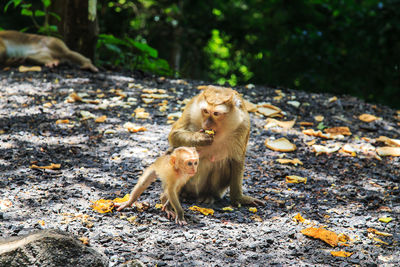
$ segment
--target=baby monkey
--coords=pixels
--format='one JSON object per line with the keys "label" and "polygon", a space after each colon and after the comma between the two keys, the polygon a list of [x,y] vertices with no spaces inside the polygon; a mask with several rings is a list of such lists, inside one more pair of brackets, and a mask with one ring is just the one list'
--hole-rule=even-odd
{"label": "baby monkey", "polygon": [[[160,197],[163,205],[162,210],[166,212],[168,217],[174,219],[177,224],[182,225],[187,224],[184,218],[184,213],[179,200],[179,194],[182,188],[192,176],[196,175],[199,161],[199,155],[194,147],[177,147],[172,153],[160,157],[151,165],[145,169],[132,191],[129,199],[127,202],[119,203],[115,203],[118,211],[132,205],[149,185],[158,177],[162,180],[163,188],[164,190]],[[170,209],[171,205],[174,211]]]}

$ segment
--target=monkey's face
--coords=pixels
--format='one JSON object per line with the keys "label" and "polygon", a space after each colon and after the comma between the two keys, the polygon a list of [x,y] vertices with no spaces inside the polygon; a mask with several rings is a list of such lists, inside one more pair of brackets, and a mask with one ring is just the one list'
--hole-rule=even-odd
{"label": "monkey's face", "polygon": [[196,174],[198,166],[199,161],[198,157],[194,158],[188,158],[184,160],[182,168],[183,168],[184,172],[192,176]]}
{"label": "monkey's face", "polygon": [[230,109],[227,105],[223,104],[217,105],[212,105],[208,103],[205,100],[200,103],[201,114],[202,118],[202,128],[205,130],[212,130],[216,132],[221,128],[221,125],[228,113]]}

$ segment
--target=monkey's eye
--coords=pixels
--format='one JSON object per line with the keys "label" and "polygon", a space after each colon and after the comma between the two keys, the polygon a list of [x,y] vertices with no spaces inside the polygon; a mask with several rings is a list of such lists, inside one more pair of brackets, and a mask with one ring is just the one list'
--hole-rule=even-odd
{"label": "monkey's eye", "polygon": [[205,114],[209,114],[209,111],[206,109],[202,109],[202,112]]}
{"label": "monkey's eye", "polygon": [[197,160],[196,162],[195,160],[194,165],[197,166],[198,164]]}
{"label": "monkey's eye", "polygon": [[218,112],[214,112],[213,115],[215,116],[219,116],[221,114]]}
{"label": "monkey's eye", "polygon": [[192,162],[188,162],[188,166],[192,166]]}

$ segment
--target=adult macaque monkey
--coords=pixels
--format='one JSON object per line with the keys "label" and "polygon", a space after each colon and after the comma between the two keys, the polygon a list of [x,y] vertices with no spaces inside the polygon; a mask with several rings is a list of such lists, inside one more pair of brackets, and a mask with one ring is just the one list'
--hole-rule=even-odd
{"label": "adult macaque monkey", "polygon": [[250,120],[242,98],[237,92],[229,88],[211,86],[207,86],[206,89],[192,99],[186,106],[180,119],[175,122],[169,135],[169,141],[172,147],[187,146],[195,146],[200,156],[199,169],[196,175],[184,186],[182,193],[190,197],[195,197],[199,201],[211,203],[217,198],[221,198],[229,186],[231,203],[235,205],[242,204],[257,204],[264,205],[263,201],[256,199],[252,197],[243,195],[242,188],[242,182],[246,149],[249,137],[250,127]]}
{"label": "adult macaque monkey", "polygon": [[[150,166],[146,169],[131,192],[129,200],[123,203],[115,203],[118,211],[132,205],[139,197],[142,193],[158,176],[162,180],[164,191],[160,198],[163,205],[162,210],[167,213],[168,218],[172,217],[179,225],[187,224],[186,223],[183,210],[179,201],[179,193],[181,189],[186,183],[197,171],[199,160],[199,155],[194,147],[178,147],[169,155],[165,155],[160,157]],[[174,213],[170,208],[171,205],[174,211]]]}
{"label": "adult macaque monkey", "polygon": [[0,31],[0,64],[8,65],[17,62],[22,62],[26,61],[45,65],[49,67],[56,67],[60,62],[69,61],[79,65],[83,69],[87,69],[94,72],[98,72],[98,69],[92,64],[91,60],[76,52],[70,50],[62,40],[52,37],[33,34],[23,33],[16,31]]}

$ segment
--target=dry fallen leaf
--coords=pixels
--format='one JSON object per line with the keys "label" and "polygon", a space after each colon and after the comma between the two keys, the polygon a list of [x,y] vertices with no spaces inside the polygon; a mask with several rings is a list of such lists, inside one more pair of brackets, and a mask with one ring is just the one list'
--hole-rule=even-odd
{"label": "dry fallen leaf", "polygon": [[345,137],[342,135],[338,134],[322,133],[320,130],[316,131],[312,129],[307,129],[302,131],[303,134],[311,136],[319,137],[327,139],[342,139]]}
{"label": "dry fallen leaf", "polygon": [[318,116],[314,116],[314,119],[318,122],[322,122],[324,120],[324,116],[320,115],[316,115]]}
{"label": "dry fallen leaf", "polygon": [[278,115],[281,113],[281,109],[275,106],[268,104],[259,104],[261,105],[257,107],[257,112],[267,117],[273,117]]}
{"label": "dry fallen leaf", "polygon": [[307,180],[307,178],[294,175],[290,175],[292,176],[286,176],[286,183],[302,183],[306,184]]}
{"label": "dry fallen leaf", "polygon": [[11,207],[12,206],[12,202],[9,200],[8,199],[4,200],[0,199],[0,210],[5,210]]}
{"label": "dry fallen leaf", "polygon": [[55,169],[59,169],[61,168],[61,164],[59,164],[51,163],[50,165],[46,166],[38,166],[34,164],[31,165],[30,168],[35,169],[49,169],[53,170]]}
{"label": "dry fallen leaf", "polygon": [[285,138],[284,137],[274,140],[266,139],[265,142],[265,146],[270,149],[275,151],[284,152],[289,152],[294,151],[297,149],[296,145],[292,143],[288,140]]}
{"label": "dry fallen leaf", "polygon": [[89,238],[87,237],[80,237],[79,239],[84,245],[88,246],[89,244]]}
{"label": "dry fallen leaf", "polygon": [[150,116],[151,115],[147,112],[146,112],[144,108],[139,108],[141,107],[134,109],[135,114],[135,118],[140,119],[148,119]]}
{"label": "dry fallen leaf", "polygon": [[391,217],[382,217],[380,218],[379,219],[380,222],[388,223],[393,220]]}
{"label": "dry fallen leaf", "polygon": [[114,207],[114,204],[112,200],[109,200],[101,199],[94,202],[92,201],[93,204],[91,206],[93,209],[99,213],[106,213],[111,212]]}
{"label": "dry fallen leaf", "polygon": [[382,240],[376,237],[374,237],[373,240],[379,243],[381,243],[385,245],[390,245],[386,242],[385,242]]}
{"label": "dry fallen leaf", "polygon": [[38,72],[42,71],[42,68],[40,66],[36,66],[28,67],[22,65],[18,68],[19,72],[25,72],[34,71]]}
{"label": "dry fallen leaf", "polygon": [[224,211],[233,211],[233,208],[231,206],[228,206],[221,209]]}
{"label": "dry fallen leaf", "polygon": [[352,135],[351,131],[350,131],[349,127],[334,127],[330,128],[324,129],[324,132],[333,135],[339,135],[348,136]]}
{"label": "dry fallen leaf", "polygon": [[325,229],[323,228],[319,228],[312,227],[305,229],[301,230],[301,233],[307,236],[320,239],[325,242],[329,244],[330,246],[335,247],[337,246],[339,241],[338,237],[336,233]]}
{"label": "dry fallen leaf", "polygon": [[400,139],[392,139],[385,136],[381,136],[375,140],[378,142],[382,142],[389,146],[396,147],[400,147]]}
{"label": "dry fallen leaf", "polygon": [[336,257],[348,257],[352,255],[354,253],[343,251],[331,251],[331,254]]}
{"label": "dry fallen leaf", "polygon": [[304,122],[299,122],[299,125],[302,126],[312,126],[315,124],[312,122],[306,122],[302,121]]}
{"label": "dry fallen leaf", "polygon": [[81,102],[83,101],[82,97],[79,96],[76,92],[72,92],[68,97],[66,100],[66,102],[70,103],[77,102]]}
{"label": "dry fallen leaf", "polygon": [[251,207],[250,206],[249,211],[255,213],[257,212],[257,208],[253,207]]}
{"label": "dry fallen leaf", "polygon": [[67,119],[61,120],[62,119],[58,120],[57,119],[56,124],[67,124],[71,122]]}
{"label": "dry fallen leaf", "polygon": [[280,121],[272,118],[268,118],[267,120],[266,118],[266,125],[264,127],[266,130],[273,127],[280,127],[285,129],[289,129],[293,127],[295,123],[295,120],[287,121]]}
{"label": "dry fallen leaf", "polygon": [[338,144],[332,144],[327,146],[319,145],[312,145],[313,150],[317,153],[317,155],[321,154],[322,153],[330,154],[335,152],[339,150],[342,147]]}
{"label": "dry fallen leaf", "polygon": [[104,121],[108,118],[107,117],[106,115],[102,115],[104,116],[97,117],[95,120],[96,123],[101,123],[106,122]]}
{"label": "dry fallen leaf", "polygon": [[136,133],[140,131],[147,131],[147,129],[143,126],[139,126],[130,122],[128,122],[124,124],[123,127],[128,130],[128,131],[132,133]]}
{"label": "dry fallen leaf", "polygon": [[198,211],[205,215],[212,215],[214,214],[214,210],[213,209],[203,208],[197,206],[193,206],[188,208],[193,211]]}
{"label": "dry fallen leaf", "polygon": [[113,201],[113,203],[120,203],[125,202],[129,200],[130,194],[126,194],[123,198],[115,198]]}
{"label": "dry fallen leaf", "polygon": [[374,234],[388,237],[393,236],[393,235],[389,233],[381,232],[373,228],[368,228],[367,231]]}
{"label": "dry fallen leaf", "polygon": [[400,156],[400,147],[391,147],[385,146],[387,147],[380,147],[376,148],[376,151],[379,156]]}
{"label": "dry fallen leaf", "polygon": [[161,209],[163,206],[164,205],[160,203],[156,203],[158,204],[155,204],[155,208],[157,209]]}
{"label": "dry fallen leaf", "polygon": [[305,220],[301,215],[299,212],[297,215],[293,217],[293,221],[303,223]]}
{"label": "dry fallen leaf", "polygon": [[335,96],[334,96],[328,99],[329,104],[330,103],[337,101],[338,98]]}
{"label": "dry fallen leaf", "polygon": [[259,215],[255,214],[253,215],[251,215],[250,218],[254,221],[258,222],[262,222],[263,221],[261,217]]}
{"label": "dry fallen leaf", "polygon": [[281,164],[291,164],[296,165],[298,164],[303,165],[303,162],[302,162],[297,158],[293,159],[276,159],[277,162]]}
{"label": "dry fallen leaf", "polygon": [[253,103],[249,102],[251,101],[245,100],[244,101],[244,105],[247,111],[250,112],[256,112],[257,110],[257,106]]}
{"label": "dry fallen leaf", "polygon": [[364,122],[372,122],[378,119],[379,119],[379,118],[373,115],[369,114],[363,114],[359,116],[358,119]]}

